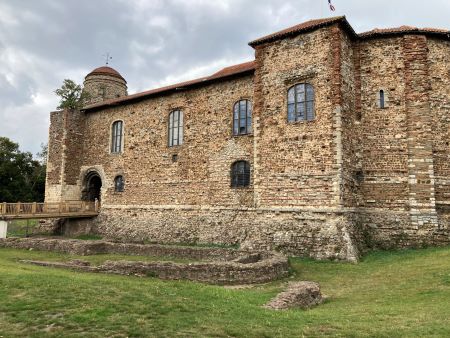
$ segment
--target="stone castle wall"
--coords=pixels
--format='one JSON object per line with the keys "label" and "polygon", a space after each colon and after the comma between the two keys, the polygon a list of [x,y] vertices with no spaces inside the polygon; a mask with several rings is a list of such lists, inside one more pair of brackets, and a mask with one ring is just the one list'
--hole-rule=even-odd
{"label": "stone castle wall", "polygon": [[[230,172],[232,163],[238,160],[253,162],[253,135],[232,136],[232,111],[235,103],[244,98],[252,100],[253,94],[252,78],[248,76],[231,82],[224,82],[167,96],[150,99],[134,104],[86,114],[86,129],[83,147],[83,171],[93,167],[98,168],[103,175],[102,204],[112,204],[134,205],[139,204],[166,205],[211,205],[234,206],[253,206],[253,187],[246,189],[231,189],[230,184]],[[168,147],[168,114],[175,109],[181,109],[184,114],[184,140],[181,146]],[[122,154],[110,154],[110,139],[112,122],[122,120],[124,124],[124,150]],[[118,174],[125,178],[125,191],[121,193],[114,192],[113,181]],[[175,154],[177,159],[173,160]]]}
{"label": "stone castle wall", "polygon": [[77,236],[86,232],[100,234],[106,238],[118,241],[182,244],[208,244],[239,245],[241,249],[262,250],[277,250],[289,255],[311,257],[317,259],[329,259],[357,261],[364,249],[363,240],[357,221],[357,216],[352,213],[344,213],[328,208],[305,209],[247,208],[232,208],[180,206],[159,206],[137,205],[133,206],[119,205],[103,206],[99,217],[93,220],[72,220],[65,225],[68,234]]}
{"label": "stone castle wall", "polygon": [[[450,111],[448,103],[449,64],[448,59],[449,43],[419,35],[408,35],[397,37],[369,40],[361,43],[361,87],[363,112],[361,124],[367,135],[363,140],[363,169],[362,192],[363,202],[360,209],[360,220],[372,245],[384,247],[405,247],[449,243],[448,220],[445,209],[450,195],[442,193],[448,189],[449,172],[445,170],[449,157],[448,136],[448,115]],[[380,110],[375,99],[380,88],[384,90],[387,96],[387,108]]]}
{"label": "stone castle wall", "polygon": [[[423,35],[400,35],[360,40],[353,38],[339,23],[295,36],[256,46],[256,73],[129,103],[68,117],[60,113],[52,113],[49,145],[50,149],[47,183],[49,200],[80,196],[87,171],[96,170],[102,179],[102,212],[93,222],[70,221],[67,229],[90,229],[111,238],[179,243],[184,242],[238,244],[245,248],[278,249],[289,254],[323,258],[355,260],[366,247],[403,247],[449,243],[448,221],[450,217],[449,113],[450,107],[450,43]],[[315,90],[315,120],[287,123],[287,91],[291,86],[304,82],[312,84]],[[232,136],[232,112],[234,103],[242,99],[253,101],[253,134]],[[168,114],[177,108],[184,112],[184,145],[167,147]],[[251,186],[242,190],[230,187],[230,166],[237,160],[248,160],[251,165]],[[111,125],[118,119],[124,122],[124,150],[122,154],[110,154]],[[115,192],[113,181],[118,174],[125,178],[125,192]],[[378,102],[380,89],[386,94],[386,108],[380,108]]]}
{"label": "stone castle wall", "polygon": [[361,148],[362,143],[361,134],[361,125],[360,120],[361,108],[357,106],[359,98],[358,93],[360,93],[360,76],[359,69],[360,65],[359,50],[359,46],[344,32],[338,30],[335,34],[341,42],[340,47],[340,83],[341,111],[336,115],[336,119],[340,119],[339,123],[340,125],[339,131],[341,135],[341,143],[339,163],[341,179],[341,189],[340,196],[341,202],[344,207],[358,207],[361,203],[361,197],[359,185],[361,181],[362,163]]}
{"label": "stone castle wall", "polygon": [[[258,131],[255,161],[258,206],[337,206],[338,177],[334,113],[337,105],[329,99],[333,88],[333,53],[329,28],[324,28],[311,33],[256,47],[255,95],[259,96],[255,103],[255,119],[257,123],[255,127]],[[287,123],[287,90],[296,83],[310,83],[315,88],[315,108],[316,116],[314,120]]]}
{"label": "stone castle wall", "polygon": [[450,212],[450,131],[449,125],[450,121],[450,42],[433,39],[428,39],[428,66],[431,86],[429,96],[431,109],[433,118],[432,125],[432,137],[435,184],[435,194],[438,213],[447,214]]}
{"label": "stone castle wall", "polygon": [[83,149],[82,145],[84,137],[85,121],[85,117],[83,113],[75,110],[66,110],[51,112],[51,122],[49,132],[49,153],[47,167],[45,198],[46,202],[57,202],[63,200],[80,200],[80,187],[77,180],[80,173],[81,163],[83,156]]}
{"label": "stone castle wall", "polygon": [[[404,65],[401,46],[402,37],[370,40],[361,43],[360,47],[361,71],[361,95],[362,113],[360,126],[364,134],[362,145],[362,171],[361,189],[362,201],[361,206],[367,208],[383,208],[403,210],[408,203],[408,172],[407,119],[405,105]],[[387,106],[384,110],[378,107],[377,97],[379,90],[385,90]]]}

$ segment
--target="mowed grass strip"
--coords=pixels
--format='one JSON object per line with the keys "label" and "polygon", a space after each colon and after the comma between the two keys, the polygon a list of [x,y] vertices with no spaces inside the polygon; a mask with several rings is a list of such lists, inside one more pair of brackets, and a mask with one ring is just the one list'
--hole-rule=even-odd
{"label": "mowed grass strip", "polygon": [[18,263],[18,259],[51,260],[68,260],[67,255],[43,252],[0,249],[0,336],[7,337],[240,337],[318,337],[322,336],[353,337],[450,337],[450,248],[393,252],[375,252],[370,254],[359,264],[320,262],[304,259],[290,259],[294,274],[289,280],[311,280],[319,282],[328,298],[325,304],[308,311],[298,309],[276,312],[261,307],[281,290],[286,280],[247,289],[232,289],[184,281],[163,281],[153,278],[143,278],[74,272],[66,270],[40,267]]}

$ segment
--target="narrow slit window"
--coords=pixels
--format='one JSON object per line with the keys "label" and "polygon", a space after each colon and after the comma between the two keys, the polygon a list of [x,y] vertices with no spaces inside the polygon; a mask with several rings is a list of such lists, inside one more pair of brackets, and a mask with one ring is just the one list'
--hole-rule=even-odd
{"label": "narrow slit window", "polygon": [[233,135],[243,135],[248,134],[252,132],[252,103],[248,100],[240,100],[234,105],[233,114]]}
{"label": "narrow slit window", "polygon": [[123,121],[115,121],[112,126],[112,130],[111,137],[112,137],[111,144],[111,153],[122,153],[123,149]]}
{"label": "narrow slit window", "polygon": [[385,107],[385,95],[384,90],[380,90],[379,93],[379,107],[382,109],[386,108]]}
{"label": "narrow slit window", "polygon": [[169,114],[168,135],[168,143],[169,147],[181,145],[183,142],[183,112],[180,110],[175,110]]}

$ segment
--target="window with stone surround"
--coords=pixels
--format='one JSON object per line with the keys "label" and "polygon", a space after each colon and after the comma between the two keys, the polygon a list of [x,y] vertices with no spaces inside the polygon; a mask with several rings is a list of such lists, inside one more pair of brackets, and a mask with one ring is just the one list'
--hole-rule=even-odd
{"label": "window with stone surround", "polygon": [[174,110],[176,111],[172,111],[169,115],[168,134],[168,143],[169,147],[181,145],[183,142],[183,112],[180,110]]}
{"label": "window with stone surround", "polygon": [[288,122],[307,121],[314,120],[315,116],[314,97],[314,89],[312,85],[307,83],[300,83],[291,87],[288,91]]}
{"label": "window with stone surround", "polygon": [[119,175],[117,176],[116,176],[114,180],[114,184],[115,192],[122,192],[124,191],[124,187],[125,183],[123,177],[124,176]]}
{"label": "window with stone surround", "polygon": [[241,100],[236,102],[234,106],[233,113],[233,135],[241,135],[248,134],[252,132],[252,103],[248,100]]}
{"label": "window with stone surround", "polygon": [[116,121],[112,124],[111,141],[111,153],[115,154],[122,153],[123,149],[123,121]]}
{"label": "window with stone surround", "polygon": [[250,163],[246,161],[237,161],[232,164],[231,171],[231,187],[235,188],[244,187],[248,187],[250,184]]}

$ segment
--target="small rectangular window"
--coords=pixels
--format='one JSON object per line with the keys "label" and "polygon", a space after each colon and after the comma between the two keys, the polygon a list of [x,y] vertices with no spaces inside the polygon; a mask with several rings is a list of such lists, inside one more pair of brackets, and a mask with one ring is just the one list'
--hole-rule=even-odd
{"label": "small rectangular window", "polygon": [[232,167],[231,178],[231,186],[235,188],[240,187],[248,187],[250,184],[250,166],[249,162],[245,161],[238,161],[234,163],[233,163]]}

